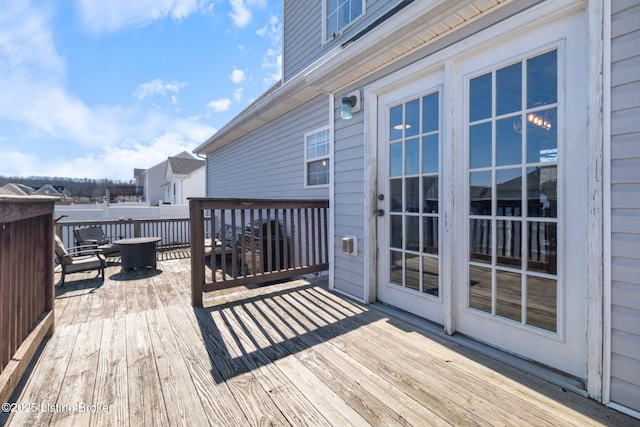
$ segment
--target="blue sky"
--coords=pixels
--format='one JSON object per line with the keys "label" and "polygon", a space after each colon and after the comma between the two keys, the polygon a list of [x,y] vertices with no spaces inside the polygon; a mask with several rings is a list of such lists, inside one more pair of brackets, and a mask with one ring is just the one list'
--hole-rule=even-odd
{"label": "blue sky", "polygon": [[131,180],[134,168],[148,168],[184,150],[191,152],[275,83],[281,76],[281,0],[0,0],[0,176],[50,176]]}

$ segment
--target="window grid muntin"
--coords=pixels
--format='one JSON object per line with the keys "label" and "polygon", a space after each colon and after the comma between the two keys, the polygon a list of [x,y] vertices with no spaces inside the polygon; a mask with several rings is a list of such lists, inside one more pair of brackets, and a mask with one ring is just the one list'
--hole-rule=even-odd
{"label": "window grid muntin", "polygon": [[[521,274],[521,300],[522,314],[520,323],[525,326],[536,327],[527,323],[527,276],[554,280],[556,285],[555,330],[543,330],[547,332],[558,333],[560,315],[558,311],[558,275],[557,266],[554,274],[545,273],[528,268],[528,262],[531,255],[529,251],[529,224],[555,224],[555,258],[557,263],[557,246],[559,222],[557,205],[560,201],[558,195],[559,188],[558,179],[560,175],[559,170],[558,154],[560,149],[560,134],[557,130],[560,122],[558,118],[560,107],[558,90],[559,86],[559,49],[555,49],[522,58],[518,61],[495,68],[488,72],[482,72],[468,79],[468,90],[470,91],[473,79],[491,74],[491,117],[471,121],[471,98],[467,99],[469,109],[465,119],[468,132],[475,125],[491,122],[491,166],[471,168],[471,159],[467,158],[468,177],[477,172],[491,172],[491,215],[473,215],[468,208],[467,226],[471,232],[471,221],[489,221],[491,236],[491,263],[471,260],[471,240],[469,240],[469,268],[474,267],[491,269],[491,315],[496,316],[496,302],[497,294],[496,271],[502,271]],[[501,170],[514,169],[515,164],[497,166],[497,140],[496,124],[500,119],[521,116],[522,127],[521,132],[521,161],[518,166],[521,170],[522,182],[520,190],[521,216],[497,215],[497,172]],[[528,180],[527,169],[555,166],[556,186],[556,217],[551,218],[528,215]],[[556,83],[555,102],[529,108],[527,98],[528,94],[527,79],[528,73],[527,66],[529,60],[542,56],[555,51]],[[551,161],[527,162],[528,146],[527,134],[528,126],[535,126],[527,120],[527,116],[532,113],[550,111],[555,110],[556,119],[555,160]],[[496,115],[497,105],[497,89],[496,78],[497,72],[518,63],[522,63],[521,86],[521,111]],[[501,221],[520,221],[521,232],[520,267],[516,268],[497,264],[497,224]],[[469,299],[467,306],[471,308],[471,285],[467,294]],[[469,155],[471,152],[470,139],[468,139]],[[470,193],[467,202],[472,203]],[[471,190],[468,184],[467,191]]]}
{"label": "window grid muntin", "polygon": [[[407,258],[417,256],[419,276],[419,286],[417,291],[439,298],[440,246],[441,225],[440,216],[440,188],[441,184],[440,173],[441,139],[441,101],[440,91],[436,90],[404,101],[388,108],[388,117],[389,130],[387,137],[389,141],[387,145],[388,149],[389,185],[394,181],[401,182],[402,205],[399,211],[390,209],[388,225],[390,238],[390,272],[393,277],[393,261],[400,255],[403,273],[401,283],[394,283],[406,289],[413,290],[407,283]],[[402,125],[406,119],[406,105],[419,100],[418,123],[418,132],[407,135],[405,127],[396,138],[391,128],[393,113],[400,106],[402,111]],[[423,139],[432,136],[437,136],[437,163],[438,167],[436,172],[424,172],[423,155],[424,144]],[[424,177],[434,177],[438,179],[438,208],[436,213],[426,212],[424,197]],[[423,132],[424,128],[423,120],[424,100],[433,95],[437,96],[437,129]],[[418,172],[413,174],[406,174],[406,147],[407,141],[418,140]],[[425,248],[425,218],[432,218],[437,221],[436,234],[437,254],[429,253]],[[418,204],[417,211],[408,212],[407,205],[407,179],[418,179]],[[408,218],[415,218],[418,223],[418,251],[412,250],[407,248],[407,228]],[[435,292],[431,286],[427,291],[425,284],[425,272],[424,267],[429,259],[435,260],[438,278]],[[397,218],[401,218],[401,245],[395,247],[392,242],[394,234],[393,229],[393,223],[397,222]],[[391,152],[401,146],[400,174],[395,175],[390,172],[395,169]],[[393,206],[393,199],[388,203]]]}
{"label": "window grid muntin", "polygon": [[[328,127],[325,127],[306,133],[304,137],[304,150],[305,164],[304,168],[305,182],[305,187],[316,187],[329,185],[330,177],[330,147],[331,141]],[[327,168],[324,170],[318,170],[317,164],[322,168]]]}

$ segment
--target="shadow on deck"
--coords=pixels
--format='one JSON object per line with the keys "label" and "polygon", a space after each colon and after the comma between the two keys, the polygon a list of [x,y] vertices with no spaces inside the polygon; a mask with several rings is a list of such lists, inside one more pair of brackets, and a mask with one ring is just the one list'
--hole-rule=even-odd
{"label": "shadow on deck", "polygon": [[324,277],[249,288],[240,288],[205,294],[204,307],[194,308],[190,305],[188,251],[159,254],[158,269],[121,272],[116,260],[108,267],[105,282],[89,273],[69,276],[66,288],[57,288],[56,313],[56,333],[42,345],[39,358],[12,398],[14,414],[0,413],[0,424],[8,421],[12,425],[238,425],[311,425],[318,426],[375,425],[616,425],[636,425],[638,421],[461,345],[440,334],[433,333],[329,291]]}

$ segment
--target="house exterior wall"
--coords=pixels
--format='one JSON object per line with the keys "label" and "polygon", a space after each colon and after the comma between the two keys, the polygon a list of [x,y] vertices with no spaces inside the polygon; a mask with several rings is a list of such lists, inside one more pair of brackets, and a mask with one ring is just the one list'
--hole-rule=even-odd
{"label": "house exterior wall", "polygon": [[160,200],[165,199],[165,192],[162,186],[165,181],[166,160],[146,170],[145,176],[144,191],[145,201],[153,206],[157,206]]}
{"label": "house exterior wall", "polygon": [[611,361],[610,401],[640,412],[640,254],[638,242],[640,242],[640,126],[640,111],[640,4],[636,1],[612,1],[611,20],[611,239]]}
{"label": "house exterior wall", "polygon": [[285,82],[331,50],[346,42],[364,28],[373,22],[393,4],[398,2],[387,0],[366,0],[366,13],[359,19],[346,28],[343,34],[325,43],[323,32],[323,1],[316,1],[284,0],[283,5],[283,78]]}
{"label": "house exterior wall", "polygon": [[206,173],[204,165],[200,168],[191,173],[188,177],[183,178],[183,192],[181,196],[180,205],[188,205],[188,198],[193,197],[204,197],[206,193],[205,192],[205,181]]}
{"label": "house exterior wall", "polygon": [[328,199],[329,191],[327,187],[317,188],[304,188],[304,133],[329,125],[329,98],[326,94],[315,98],[298,108],[268,123],[234,143],[207,157],[207,196],[219,198],[271,198]]}

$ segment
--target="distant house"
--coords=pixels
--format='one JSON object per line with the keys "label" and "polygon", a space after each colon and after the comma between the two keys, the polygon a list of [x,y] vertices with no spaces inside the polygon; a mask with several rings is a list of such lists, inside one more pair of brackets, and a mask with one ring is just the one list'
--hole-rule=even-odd
{"label": "distant house", "polygon": [[187,205],[189,197],[205,197],[205,161],[200,159],[188,158],[182,156],[168,157],[165,174],[165,181],[163,188],[165,193],[164,200],[173,205]]}
{"label": "distant house", "polygon": [[204,161],[197,159],[192,155],[185,151],[169,158],[145,170],[138,169],[134,170],[137,185],[143,187],[143,200],[153,206],[163,203],[172,204],[186,204],[186,197],[205,196]]}
{"label": "distant house", "polygon": [[59,197],[61,201],[67,201],[71,200],[70,195],[60,186],[56,187],[49,184],[45,184],[37,190],[31,187],[21,184],[13,183],[9,183],[0,188],[0,194],[21,195],[29,195],[52,196]]}
{"label": "distant house", "polygon": [[[330,287],[366,303],[381,301],[439,324],[446,334],[459,333],[575,377],[586,395],[640,418],[640,143],[640,4],[636,1],[535,0],[407,1],[375,0],[317,1],[283,0],[283,80],[194,150],[207,158],[208,197],[327,198],[330,203]],[[356,235],[360,249],[356,256],[342,251],[341,240],[344,235]]]}

